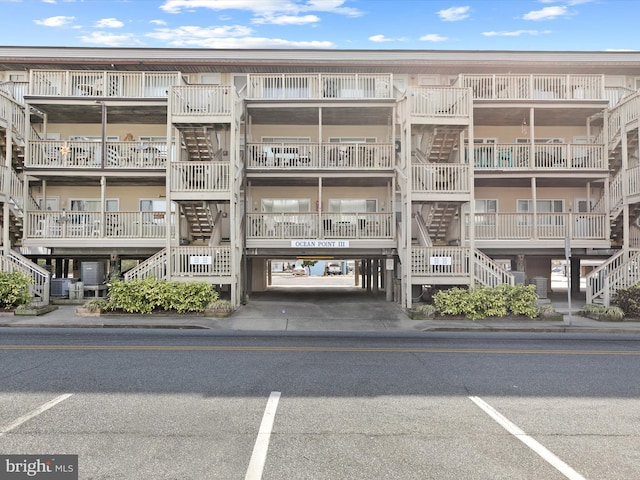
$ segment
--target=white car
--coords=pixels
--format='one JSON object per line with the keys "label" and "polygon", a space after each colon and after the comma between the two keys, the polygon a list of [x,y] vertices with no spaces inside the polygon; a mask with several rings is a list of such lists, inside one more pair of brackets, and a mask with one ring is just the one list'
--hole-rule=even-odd
{"label": "white car", "polygon": [[293,276],[306,276],[307,273],[305,268],[300,266],[297,266],[293,268],[292,272]]}

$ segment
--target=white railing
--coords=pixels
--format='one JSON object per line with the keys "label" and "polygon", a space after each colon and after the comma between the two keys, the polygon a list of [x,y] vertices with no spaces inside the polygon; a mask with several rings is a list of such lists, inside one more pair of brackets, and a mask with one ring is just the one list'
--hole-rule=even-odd
{"label": "white railing", "polygon": [[24,106],[20,103],[19,103],[8,94],[4,92],[0,91],[0,124],[11,125],[11,130],[19,139],[23,139],[26,120]]}
{"label": "white railing", "polygon": [[627,97],[637,92],[635,90],[621,86],[615,87],[605,87],[605,95],[609,102],[609,108],[614,107]]}
{"label": "white railing", "polygon": [[628,185],[628,195],[631,196],[640,194],[640,166],[635,166],[635,167],[627,169],[626,174],[627,181]]}
{"label": "white railing", "polygon": [[[602,170],[607,169],[607,159],[605,153],[605,148],[603,144],[537,144],[479,144],[473,146],[474,169],[479,170],[485,169],[490,170],[494,169],[505,170],[559,170],[568,169],[572,171],[579,170]],[[465,146],[465,158],[469,159],[468,146]]]}
{"label": "white railing", "polygon": [[210,192],[219,191],[230,191],[230,166],[229,162],[202,162],[190,161],[188,162],[174,162],[170,163],[171,187],[172,192],[187,192],[206,191]]}
{"label": "white railing", "polygon": [[438,163],[430,164],[416,164],[412,165],[412,176],[411,183],[413,192],[418,193],[422,192],[431,193],[470,193],[469,176],[469,166],[464,164]]}
{"label": "white railing", "polygon": [[331,214],[303,213],[247,213],[247,239],[308,239],[312,238],[333,239],[393,239],[392,221],[393,215],[388,213],[350,213]]}
{"label": "white railing", "polygon": [[[8,196],[10,203],[20,210],[24,210],[23,185],[22,180],[14,170],[4,165],[0,165],[0,192]],[[5,185],[7,174],[9,177],[9,188],[8,192],[4,192]]]}
{"label": "white railing", "polygon": [[105,162],[102,161],[102,142],[63,141],[43,140],[29,140],[29,154],[25,161],[25,166],[39,168],[52,168],[95,169],[106,168],[129,169],[166,169],[167,151],[165,142],[107,142]]}
{"label": "white railing", "polygon": [[30,82],[29,95],[36,96],[56,96],[79,97],[85,96],[96,97],[123,98],[167,98],[170,87],[183,84],[181,72],[126,72],[79,70],[32,70],[30,74]]}
{"label": "white railing", "polygon": [[607,97],[604,90],[604,75],[584,75],[508,74],[489,75],[483,74],[460,74],[456,83],[457,87],[471,88],[473,98],[477,100],[553,100],[557,99],[572,100],[605,100]]}
{"label": "white railing", "polygon": [[531,240],[535,239],[546,240],[560,240],[568,237],[574,240],[608,240],[608,232],[606,228],[607,215],[602,213],[476,213],[474,222],[470,223],[468,213],[465,222],[468,239],[470,226],[474,224],[475,240]]}
{"label": "white railing", "polygon": [[617,209],[621,207],[623,203],[623,179],[623,172],[619,171],[611,182],[610,181],[609,189],[610,207],[612,211]]}
{"label": "white railing", "polygon": [[608,120],[608,142],[610,148],[616,145],[622,131],[622,128],[639,118],[640,114],[640,92],[636,92],[636,93],[625,98],[617,105],[609,111]]}
{"label": "white railing", "polygon": [[429,117],[464,117],[468,118],[470,113],[470,90],[467,88],[445,87],[417,87],[412,89],[410,93],[411,113],[414,116]]}
{"label": "white railing", "polygon": [[125,272],[124,277],[125,282],[137,279],[141,279],[149,277],[152,277],[158,280],[162,280],[166,279],[167,269],[166,271],[167,253],[166,248],[161,250],[152,256],[141,262],[136,266]]}
{"label": "white railing", "polygon": [[394,168],[395,149],[392,143],[362,143],[352,144],[338,143],[303,143],[299,144],[285,143],[249,143],[246,148],[248,162],[246,168],[267,169],[389,169]]}
{"label": "white railing", "polygon": [[414,247],[411,248],[411,274],[414,276],[434,276],[465,277],[469,277],[469,265],[470,249],[467,247],[441,246],[427,247]]}
{"label": "white railing", "polygon": [[33,299],[32,303],[38,305],[48,305],[50,292],[50,276],[49,272],[15,251],[11,250],[6,256],[0,256],[0,270],[7,272],[19,271],[32,278],[32,283],[30,287],[30,291]]}
{"label": "white railing", "polygon": [[171,115],[204,116],[227,116],[231,114],[232,100],[232,94],[235,90],[232,86],[214,85],[191,85],[187,86],[177,86],[172,89],[171,100]]}
{"label": "white railing", "polygon": [[609,306],[613,297],[618,289],[628,287],[640,282],[640,251],[635,249],[622,250],[610,258],[604,263],[586,276],[586,304],[594,303],[595,299],[602,299],[604,305]]}
{"label": "white railing", "polygon": [[230,277],[232,268],[231,259],[231,247],[227,246],[185,246],[181,247],[176,247],[171,249],[171,265],[172,277]]}
{"label": "white railing", "polygon": [[24,104],[24,96],[28,89],[28,82],[21,82],[9,81],[7,82],[0,83],[0,91],[8,94],[15,101],[20,104]]}
{"label": "white railing", "polygon": [[249,74],[247,89],[247,97],[254,99],[325,99],[329,98],[352,99],[393,99],[393,80],[391,74],[324,74]]}
{"label": "white railing", "polygon": [[479,284],[488,287],[492,288],[502,284],[514,285],[515,283],[514,276],[495,261],[480,251],[476,249],[473,256],[474,260],[474,276],[475,284]]}
{"label": "white railing", "polygon": [[[89,238],[140,239],[159,239],[166,238],[167,229],[166,212],[128,212],[124,211],[110,212],[105,212],[104,216],[99,212],[92,212],[39,210],[27,212],[25,227],[25,238],[32,239],[43,239],[70,238],[85,239]],[[175,213],[172,213],[169,224],[171,229],[171,238],[175,237]]]}

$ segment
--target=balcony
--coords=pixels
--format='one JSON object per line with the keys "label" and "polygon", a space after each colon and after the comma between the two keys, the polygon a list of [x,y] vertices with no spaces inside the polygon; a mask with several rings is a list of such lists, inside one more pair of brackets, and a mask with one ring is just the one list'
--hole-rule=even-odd
{"label": "balcony", "polygon": [[[487,240],[494,241],[510,241],[559,240],[563,241],[568,237],[574,242],[591,242],[600,240],[607,243],[609,239],[608,232],[607,215],[602,213],[476,213],[474,219],[476,243]],[[470,215],[465,215],[466,227],[465,237],[469,238]],[[495,245],[488,242],[487,246]],[[589,246],[594,247],[593,242]]]}
{"label": "balcony", "polygon": [[464,124],[468,124],[471,108],[471,103],[469,89],[465,88],[445,87],[417,87],[412,89],[410,96],[411,114],[415,123],[419,118],[426,119],[432,119],[440,123],[452,123],[444,121],[449,120]]}
{"label": "balcony", "polygon": [[170,87],[183,84],[181,72],[125,72],[78,70],[33,70],[30,74],[30,82],[29,95],[47,97],[83,97],[116,98],[167,98]]}
{"label": "balcony", "polygon": [[14,135],[21,139],[25,128],[25,119],[26,121],[24,106],[16,100],[12,98],[10,94],[0,91],[0,126],[6,128],[10,126]]}
{"label": "balcony", "polygon": [[474,100],[607,100],[607,95],[604,88],[604,75],[553,75],[533,74],[529,75],[507,74],[502,75],[468,74],[461,74],[458,78],[456,86],[471,89]]}
{"label": "balcony", "polygon": [[248,79],[247,90],[247,98],[254,99],[281,100],[288,100],[339,99],[343,100],[362,99],[393,99],[393,80],[391,74],[251,74]]}
{"label": "balcony", "polygon": [[247,239],[254,240],[313,239],[343,239],[366,240],[394,240],[394,232],[392,226],[393,214],[387,213],[344,213],[340,214],[296,213],[250,213],[246,214],[247,222]]}
{"label": "balcony", "polygon": [[[66,240],[73,239],[107,239],[122,240],[141,239],[146,240],[153,239],[165,241],[167,230],[166,212],[130,212],[122,211],[101,213],[97,212],[61,211],[38,211],[28,211],[25,233],[25,239],[36,239],[51,240],[62,239]],[[172,212],[170,221],[172,236],[176,236],[174,226],[175,216]]]}
{"label": "balcony", "polygon": [[26,168],[76,169],[165,169],[167,157],[166,152],[167,143],[163,142],[107,142],[106,149],[106,157],[104,163],[102,157],[102,142],[89,142],[38,140],[29,140],[29,154],[25,161]]}
{"label": "balcony", "polygon": [[[188,162],[173,162],[170,164],[171,186],[171,191],[175,193],[212,192],[230,192],[230,166],[229,162],[200,162],[190,161]],[[177,200],[180,195],[176,195]]]}
{"label": "balcony", "polygon": [[[482,144],[473,146],[474,171],[489,170],[506,170],[511,171],[524,170],[529,171],[533,170],[546,171],[552,170],[579,171],[607,170],[607,162],[604,145],[600,144],[563,144],[559,143],[539,144]],[[467,146],[465,153],[465,158],[469,158]]]}
{"label": "balcony", "polygon": [[361,169],[374,170],[389,170],[394,168],[395,150],[394,145],[390,143],[359,143],[355,144],[335,143],[305,143],[301,144],[283,143],[274,144],[270,143],[252,143],[247,145],[247,169],[286,170],[305,170],[320,169],[357,170]]}
{"label": "balcony", "polygon": [[468,165],[461,164],[441,163],[431,163],[427,164],[412,164],[412,176],[411,180],[412,190],[413,194],[422,193],[427,193],[431,194],[436,193],[449,194],[470,195],[469,169]]}
{"label": "balcony", "polygon": [[172,90],[171,101],[171,112],[174,122],[179,122],[181,117],[207,117],[207,121],[212,117],[224,117],[228,122],[230,119],[233,99],[237,96],[234,88],[230,86],[214,85],[190,85],[188,86],[177,86]]}
{"label": "balcony", "polygon": [[414,277],[442,277],[446,279],[445,281],[452,284],[460,283],[460,279],[469,279],[469,254],[470,252],[468,247],[417,247],[413,246],[411,250],[411,275]]}

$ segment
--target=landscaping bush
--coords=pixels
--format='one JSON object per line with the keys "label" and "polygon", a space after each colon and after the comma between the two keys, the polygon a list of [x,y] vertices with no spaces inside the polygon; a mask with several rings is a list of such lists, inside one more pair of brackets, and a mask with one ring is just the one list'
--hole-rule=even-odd
{"label": "landscaping bush", "polygon": [[12,272],[0,272],[0,309],[13,309],[21,305],[29,304],[31,296],[29,289],[29,285],[33,282],[30,276],[18,271]]}
{"label": "landscaping bush", "polygon": [[590,318],[605,321],[623,321],[626,315],[622,308],[615,306],[607,307],[603,305],[591,304],[587,304],[582,309],[581,313]]}
{"label": "landscaping bush", "polygon": [[538,298],[535,292],[535,285],[526,286],[522,285],[512,286],[504,284],[494,288],[480,287],[469,290],[457,287],[447,290],[442,290],[435,293],[433,298],[435,307],[440,315],[461,316],[474,320],[489,317],[502,317],[508,314],[519,315],[524,315],[530,318],[538,316],[538,309],[536,302]]}
{"label": "landscaping bush", "polygon": [[640,318],[640,283],[627,288],[620,288],[612,300],[612,304],[622,309],[625,315],[631,317]]}
{"label": "landscaping bush", "polygon": [[178,313],[195,312],[203,312],[209,303],[218,298],[218,292],[209,284],[205,282],[169,282],[149,277],[144,279],[126,282],[114,281],[110,287],[106,309],[131,313],[149,314],[157,310],[166,311],[174,311]]}

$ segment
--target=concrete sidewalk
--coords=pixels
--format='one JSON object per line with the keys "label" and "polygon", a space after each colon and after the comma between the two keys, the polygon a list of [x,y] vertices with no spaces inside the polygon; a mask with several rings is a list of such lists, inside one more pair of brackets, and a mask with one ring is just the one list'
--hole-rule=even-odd
{"label": "concrete sidewalk", "polygon": [[76,305],[59,305],[56,310],[39,316],[0,316],[0,327],[62,328],[143,328],[166,329],[205,329],[223,332],[386,332],[401,333],[443,331],[607,333],[640,333],[640,322],[602,322],[583,317],[578,314],[585,301],[572,303],[572,313],[569,319],[567,302],[561,296],[551,300],[557,311],[565,314],[562,321],[484,319],[475,321],[467,320],[411,320],[399,306],[380,299],[360,299],[321,296],[308,292],[302,297],[288,291],[284,296],[265,296],[251,301],[226,318],[214,318],[195,315],[132,315],[108,314],[97,317],[76,315]]}

